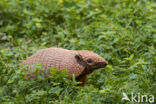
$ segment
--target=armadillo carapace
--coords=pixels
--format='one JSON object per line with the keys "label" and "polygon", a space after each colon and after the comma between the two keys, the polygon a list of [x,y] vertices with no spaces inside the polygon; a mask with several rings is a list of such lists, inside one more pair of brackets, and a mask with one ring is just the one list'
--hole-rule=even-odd
{"label": "armadillo carapace", "polygon": [[[45,71],[45,72],[49,72],[49,69],[53,67],[61,70],[66,69],[68,74],[71,79],[74,73],[76,78],[81,76],[83,77],[92,72],[96,69],[104,67],[108,64],[106,60],[105,60],[100,56],[93,52],[86,50],[69,50],[61,48],[47,48],[36,52],[36,53],[26,59],[22,64],[22,66],[27,65],[28,65],[27,71],[28,70],[32,70],[36,69],[30,64],[42,64],[42,69],[46,70]],[[79,77],[78,79],[82,81],[81,77],[80,79]]]}

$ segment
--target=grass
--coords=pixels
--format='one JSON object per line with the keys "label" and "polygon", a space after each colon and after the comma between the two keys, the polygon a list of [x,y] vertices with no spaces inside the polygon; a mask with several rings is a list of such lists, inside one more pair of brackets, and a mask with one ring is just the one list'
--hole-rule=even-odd
{"label": "grass", "polygon": [[[129,104],[135,102],[122,101],[122,93],[125,92],[130,98],[132,91],[136,94],[154,95],[156,97],[156,54],[156,2],[153,0],[80,0],[35,0],[1,0],[0,3],[0,83],[0,102],[6,104],[19,104],[23,103],[28,104],[55,104],[59,103],[64,104],[72,103],[77,104],[93,104],[91,103],[100,104]],[[85,49],[95,52],[108,60],[109,64],[106,68],[99,69],[88,76],[86,87],[76,87],[77,82],[73,79],[72,81],[65,78],[66,74],[61,72],[57,72],[57,76],[50,78],[50,83],[40,75],[37,80],[27,80],[23,77],[25,72],[21,71],[19,67],[20,63],[38,50],[45,48],[53,47],[55,46],[70,49],[80,50]]]}

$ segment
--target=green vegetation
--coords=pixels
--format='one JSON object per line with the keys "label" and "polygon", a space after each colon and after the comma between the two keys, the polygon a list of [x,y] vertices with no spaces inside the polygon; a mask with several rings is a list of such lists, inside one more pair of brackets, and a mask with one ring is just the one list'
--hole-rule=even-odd
{"label": "green vegetation", "polygon": [[[132,102],[126,101],[122,101],[122,93],[125,92],[130,97],[131,92],[149,95],[154,95],[156,100],[156,2],[153,0],[59,0],[0,0],[0,103],[3,104],[78,104],[129,104]],[[64,47],[62,48],[79,50],[84,49],[90,50],[95,52],[108,60],[109,64],[106,68],[102,68],[89,75],[87,80],[88,82],[85,87],[80,87],[76,86],[77,82],[73,79],[72,81],[67,79],[65,72],[62,72],[54,70],[56,76],[51,76],[50,81],[45,79],[39,75],[37,80],[25,80],[23,70],[19,70],[20,63],[38,50],[43,48],[54,47],[52,46]]]}

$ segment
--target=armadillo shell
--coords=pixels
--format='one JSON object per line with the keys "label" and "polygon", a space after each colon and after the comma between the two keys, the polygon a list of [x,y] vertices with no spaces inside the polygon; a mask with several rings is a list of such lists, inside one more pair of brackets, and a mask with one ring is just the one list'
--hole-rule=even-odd
{"label": "armadillo shell", "polygon": [[84,68],[82,65],[78,64],[76,59],[75,56],[77,53],[77,51],[64,49],[60,48],[47,48],[42,50],[41,50],[37,52],[31,56],[26,59],[22,64],[22,66],[26,65],[30,66],[27,69],[28,70],[32,70],[36,69],[32,66],[31,66],[28,65],[35,64],[40,64],[42,65],[42,69],[43,69],[47,72],[49,72],[49,69],[53,67],[57,69],[64,70],[62,69],[66,69],[68,74],[71,79],[73,74],[75,74],[75,77],[77,77],[83,72]]}

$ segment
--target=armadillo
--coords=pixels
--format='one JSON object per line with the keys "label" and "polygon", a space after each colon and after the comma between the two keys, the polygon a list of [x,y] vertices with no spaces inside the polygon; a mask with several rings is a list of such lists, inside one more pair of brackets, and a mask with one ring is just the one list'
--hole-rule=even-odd
{"label": "armadillo", "polygon": [[[68,74],[69,78],[72,78],[73,74],[74,74],[77,81],[81,81],[82,83],[81,85],[83,86],[86,82],[86,76],[94,71],[94,70],[105,67],[108,63],[107,61],[100,56],[95,53],[91,51],[85,50],[69,50],[61,48],[55,48],[57,47],[52,48],[48,48],[37,51],[36,53],[26,59],[21,65],[24,66],[28,64],[27,70],[32,70],[36,69],[32,66],[28,66],[30,65],[33,64],[42,64],[42,70],[43,68],[45,73],[49,74],[49,69],[53,67],[60,70],[66,69]],[[35,76],[31,76],[29,77],[33,77]]]}

